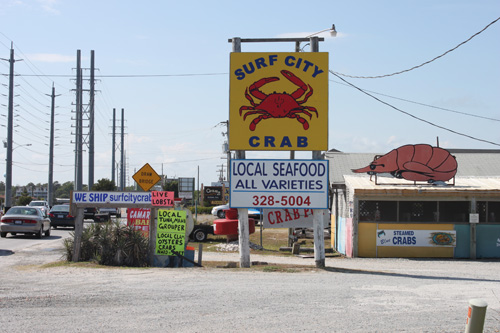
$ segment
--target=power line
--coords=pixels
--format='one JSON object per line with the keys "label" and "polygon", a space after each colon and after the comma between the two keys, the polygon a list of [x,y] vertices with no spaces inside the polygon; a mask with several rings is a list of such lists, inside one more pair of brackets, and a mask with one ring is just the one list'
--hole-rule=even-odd
{"label": "power line", "polygon": [[469,138],[474,140],[483,142],[495,145],[500,146],[500,144],[494,142],[481,139],[455,131],[450,129],[433,123],[424,119],[418,117],[408,112],[402,110],[378,98],[358,87],[347,81],[341,77],[331,70],[329,71],[339,79],[340,79],[354,88],[367,95],[371,97],[379,102],[388,106],[396,110],[397,111],[407,115],[413,118],[428,124],[435,127],[442,129],[455,134]]}
{"label": "power line", "polygon": [[[133,75],[135,74],[112,75],[95,75],[95,78],[136,78],[159,77],[179,77],[202,76],[209,76],[228,75],[228,73],[190,73],[186,74],[141,74]],[[74,78],[74,75],[64,74],[17,74],[16,72],[16,76],[33,77],[67,77]],[[84,78],[88,77],[83,75],[82,77]],[[8,75],[2,73],[1,75]]]}
{"label": "power line", "polygon": [[421,64],[408,69],[393,73],[389,74],[382,75],[376,76],[356,76],[344,74],[337,72],[330,72],[333,74],[337,75],[351,78],[372,79],[388,77],[408,72],[421,67],[430,63],[438,59],[455,50],[461,46],[465,44],[484,31],[488,28],[495,23],[500,20],[500,17],[490,23],[480,31],[476,33],[466,40],[462,42],[453,48],[434,58]]}
{"label": "power line", "polygon": [[[500,122],[500,119],[487,117],[468,113],[463,112],[445,108],[431,105],[406,99],[400,98],[393,96],[381,93],[363,89],[364,91],[383,96],[399,100],[406,102],[415,104],[427,107],[441,110],[445,111],[459,114],[483,119],[488,120]],[[352,88],[353,87],[349,84],[344,83],[332,80],[329,81],[346,86],[350,87]]]}

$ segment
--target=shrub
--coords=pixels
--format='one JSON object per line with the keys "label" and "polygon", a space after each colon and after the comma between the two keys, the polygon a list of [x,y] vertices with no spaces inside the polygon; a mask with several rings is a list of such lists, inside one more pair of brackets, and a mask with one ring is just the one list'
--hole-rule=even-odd
{"label": "shrub", "polygon": [[[197,209],[198,214],[211,214],[211,211],[213,207],[204,207],[198,206]],[[196,207],[192,206],[188,208],[191,210],[192,214],[195,214],[195,208]]]}
{"label": "shrub", "polygon": [[[149,265],[148,252],[148,238],[144,236],[140,231],[136,230],[131,226],[120,225],[119,222],[108,222],[100,224],[92,224],[83,230],[81,241],[80,256],[80,261],[93,261],[102,265],[119,266],[144,267]],[[64,240],[64,245],[66,252],[66,260],[71,262],[73,254],[74,238],[74,233],[70,233],[72,237]]]}

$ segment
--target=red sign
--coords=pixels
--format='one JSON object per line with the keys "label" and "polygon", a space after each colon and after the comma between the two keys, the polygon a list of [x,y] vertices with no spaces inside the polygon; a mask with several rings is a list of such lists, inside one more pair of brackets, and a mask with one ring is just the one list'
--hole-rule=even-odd
{"label": "red sign", "polygon": [[150,208],[128,208],[127,213],[127,225],[134,226],[134,230],[139,230],[147,237],[149,234]]}
{"label": "red sign", "polygon": [[174,192],[172,191],[152,191],[151,194],[151,202],[153,206],[169,207],[173,207],[174,205]]}

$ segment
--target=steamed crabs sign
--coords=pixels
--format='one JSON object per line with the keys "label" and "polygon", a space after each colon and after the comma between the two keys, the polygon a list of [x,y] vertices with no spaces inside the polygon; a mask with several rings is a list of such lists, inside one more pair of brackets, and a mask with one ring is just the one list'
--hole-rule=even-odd
{"label": "steamed crabs sign", "polygon": [[308,53],[231,53],[230,98],[229,132],[231,136],[229,141],[231,150],[327,150],[328,134],[328,53],[312,52]]}

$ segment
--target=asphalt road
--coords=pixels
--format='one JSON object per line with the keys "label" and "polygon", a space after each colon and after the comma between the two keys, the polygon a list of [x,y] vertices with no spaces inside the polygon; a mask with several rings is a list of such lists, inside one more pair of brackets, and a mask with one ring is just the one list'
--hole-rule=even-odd
{"label": "asphalt road", "polygon": [[[500,332],[500,261],[383,259],[342,259],[326,258],[327,269],[293,273],[259,272],[250,269],[162,268],[137,269],[115,268],[98,269],[94,268],[41,267],[42,264],[59,260],[63,254],[60,248],[61,239],[52,239],[16,250],[14,254],[0,256],[0,331],[5,332],[139,332],[157,330],[183,332],[385,332],[464,332],[469,299],[480,298],[488,303],[484,332]],[[314,260],[294,257],[287,258],[252,255],[251,260],[271,263],[290,263],[314,265]],[[238,261],[238,254],[214,253],[204,252],[204,260]]]}
{"label": "asphalt road", "polygon": [[28,247],[36,245],[43,244],[50,241],[57,240],[61,240],[67,237],[69,237],[69,233],[74,230],[68,228],[60,228],[56,229],[52,229],[50,237],[43,236],[41,240],[31,235],[18,234],[13,236],[9,233],[6,238],[0,238],[0,249],[6,251],[13,251],[22,250]]}

